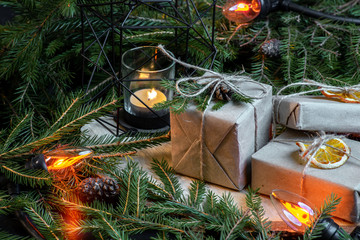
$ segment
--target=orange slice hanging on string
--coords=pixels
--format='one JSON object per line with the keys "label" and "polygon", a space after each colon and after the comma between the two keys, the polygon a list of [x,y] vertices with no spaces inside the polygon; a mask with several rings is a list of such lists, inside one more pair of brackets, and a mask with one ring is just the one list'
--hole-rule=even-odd
{"label": "orange slice hanging on string", "polygon": [[308,156],[306,156],[309,150],[309,146],[312,144],[306,144],[302,142],[296,142],[296,144],[300,149],[300,157],[304,158],[306,157],[305,161],[309,161],[310,156],[312,165],[322,169],[330,169],[337,168],[341,166],[348,160],[350,153],[350,149],[346,143],[342,139],[338,138],[334,138],[329,140],[324,144],[320,146],[316,153],[315,153],[312,158],[310,153]]}
{"label": "orange slice hanging on string", "polygon": [[335,91],[323,90],[321,91],[323,95],[330,98],[334,98],[338,99],[343,102],[350,103],[360,103],[360,91],[354,90],[355,89],[351,89],[347,91],[343,90]]}

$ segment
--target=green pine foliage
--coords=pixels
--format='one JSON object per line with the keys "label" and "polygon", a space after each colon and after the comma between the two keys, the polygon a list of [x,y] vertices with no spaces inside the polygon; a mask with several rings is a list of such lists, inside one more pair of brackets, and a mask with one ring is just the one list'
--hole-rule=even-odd
{"label": "green pine foliage", "polygon": [[[98,44],[93,44],[86,53],[91,62],[85,62],[84,76],[88,77],[94,72],[93,83],[82,82],[82,46],[80,9],[77,4],[90,1],[62,0],[42,1],[38,0],[2,1],[1,5],[10,7],[15,13],[14,19],[5,25],[0,25],[0,151],[0,179],[0,215],[8,215],[20,210],[26,213],[46,239],[71,239],[72,235],[79,237],[89,234],[98,239],[128,239],[137,234],[150,231],[154,234],[154,239],[279,239],[279,235],[271,232],[271,224],[265,217],[259,196],[250,188],[246,197],[247,209],[239,209],[230,194],[219,196],[208,190],[202,181],[193,181],[188,189],[183,189],[180,181],[165,160],[153,160],[152,170],[156,176],[152,177],[136,164],[131,162],[131,157],[140,149],[156,146],[170,140],[167,133],[93,137],[81,131],[81,127],[92,120],[109,113],[121,105],[116,88],[104,89],[113,79],[108,70],[108,63]],[[359,65],[360,57],[359,50],[360,34],[356,25],[313,19],[290,12],[275,12],[263,19],[242,25],[227,21],[221,14],[221,7],[226,0],[219,0],[217,4],[215,28],[217,55],[213,63],[209,60],[202,62],[209,49],[200,44],[196,37],[189,40],[189,56],[184,56],[183,52],[187,31],[170,29],[171,30],[152,29],[145,31],[127,29],[124,33],[128,41],[124,49],[131,47],[131,43],[139,45],[167,45],[171,36],[178,34],[179,49],[170,49],[178,54],[182,60],[190,60],[197,65],[203,63],[203,67],[230,74],[244,69],[246,74],[259,81],[273,86],[274,93],[283,86],[308,79],[338,86],[351,85],[360,83]],[[93,155],[61,176],[40,170],[25,169],[23,165],[35,155],[64,145],[85,146],[93,150]],[[79,182],[89,177],[97,177],[102,175],[111,176],[120,186],[119,199],[115,204],[98,201],[87,203],[81,202],[76,194]],[[320,11],[356,18],[360,18],[360,7],[357,1],[301,1],[293,1]],[[158,106],[172,109],[176,113],[182,113],[192,100],[197,104],[199,110],[206,110],[211,90],[193,99],[183,97],[177,94],[174,82],[163,81],[163,86],[175,92],[175,98]],[[155,14],[147,8],[138,8],[128,22],[135,26],[153,26],[158,23],[181,25],[168,17],[165,22],[162,14]],[[306,231],[303,239],[314,239],[319,235],[322,225],[318,221],[328,217],[340,200],[332,195],[320,210],[313,226]],[[111,37],[106,24],[90,13],[86,18],[92,24],[102,43],[105,37]],[[264,47],[271,39],[280,41],[279,52],[271,56],[266,54]],[[187,9],[185,2],[180,2],[179,10],[186,12],[185,17],[195,19],[196,13],[192,2]],[[202,86],[194,82],[187,82],[181,86],[189,93],[199,90]],[[212,4],[207,0],[199,0],[194,3],[201,13]],[[86,29],[84,36],[85,46],[90,46],[94,39],[91,29]],[[32,239],[14,235],[1,230],[0,239]],[[104,53],[110,54],[113,49],[116,57],[120,57],[120,48],[104,45]],[[7,183],[22,187],[21,193],[8,192]],[[207,36],[205,31],[197,21],[194,26],[201,36]],[[118,5],[113,15],[120,16],[126,5]],[[234,101],[251,102],[248,98],[235,94]],[[105,16],[109,15],[110,7],[104,6],[98,9]],[[303,87],[288,89],[285,94],[307,89]],[[211,26],[211,19],[207,16],[203,16],[204,25]],[[219,110],[225,103],[217,100],[213,108]],[[128,162],[124,168],[118,168],[119,162]],[[114,41],[119,44],[121,36],[114,36]],[[102,98],[93,97],[103,92]],[[344,240],[350,237],[344,232]],[[105,3],[97,0],[90,3]],[[94,61],[100,66],[94,68]]]}
{"label": "green pine foliage", "polygon": [[4,231],[0,231],[0,237],[1,239],[14,240],[33,240],[36,238],[29,237],[19,236],[13,235],[9,233]]}

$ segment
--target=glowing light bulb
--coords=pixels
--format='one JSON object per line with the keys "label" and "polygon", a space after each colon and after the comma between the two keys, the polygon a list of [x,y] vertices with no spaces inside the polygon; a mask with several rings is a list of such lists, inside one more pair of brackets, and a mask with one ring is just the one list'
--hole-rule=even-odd
{"label": "glowing light bulb", "polygon": [[296,231],[304,232],[306,227],[310,225],[315,213],[314,208],[310,202],[306,199],[296,194],[283,190],[273,190],[270,196],[273,204],[276,210],[284,222],[291,228]]}
{"label": "glowing light bulb", "polygon": [[87,157],[93,153],[90,149],[79,147],[74,148],[72,147],[62,147],[48,152],[44,154],[45,156],[45,160],[47,167],[49,171],[54,170],[58,170],[66,168],[75,164],[86,157]]}
{"label": "glowing light bulb", "polygon": [[261,6],[260,0],[228,0],[224,6],[223,9],[223,14],[228,20],[233,21],[237,23],[246,23],[251,21],[257,17],[260,14]]}

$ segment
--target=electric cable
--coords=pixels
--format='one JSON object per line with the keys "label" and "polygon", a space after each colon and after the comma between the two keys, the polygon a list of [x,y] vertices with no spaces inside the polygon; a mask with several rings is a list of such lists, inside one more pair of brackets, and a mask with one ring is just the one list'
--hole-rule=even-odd
{"label": "electric cable", "polygon": [[288,10],[296,12],[313,18],[320,19],[328,19],[339,22],[354,23],[352,24],[360,25],[360,19],[355,18],[351,18],[333,15],[311,9],[297,4],[290,1],[281,1],[281,6],[284,10]]}

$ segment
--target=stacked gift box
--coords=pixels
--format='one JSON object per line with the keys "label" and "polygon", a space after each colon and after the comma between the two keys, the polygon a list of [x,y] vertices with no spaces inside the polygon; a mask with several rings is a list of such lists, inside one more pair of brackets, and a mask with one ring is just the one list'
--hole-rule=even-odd
{"label": "stacked gift box", "polygon": [[[249,185],[254,189],[259,189],[260,193],[268,195],[275,189],[287,190],[305,197],[317,207],[321,207],[326,197],[333,193],[342,198],[333,215],[343,219],[356,222],[360,222],[360,146],[360,142],[344,138],[344,142],[351,148],[351,155],[343,166],[332,169],[323,169],[305,166],[299,156],[299,147],[294,143],[299,142],[310,142],[316,138],[319,131],[335,134],[354,133],[360,133],[360,104],[342,102],[338,100],[322,96],[272,96],[271,87],[266,85],[267,95],[250,103],[237,104],[230,102],[219,110],[215,111],[209,106],[205,113],[196,110],[195,106],[191,106],[185,113],[171,115],[172,152],[173,166],[178,173],[199,179],[229,188],[240,190]],[[278,124],[285,126],[286,130],[274,139],[270,140],[272,118]],[[259,86],[249,83],[245,91],[252,91]]]}

